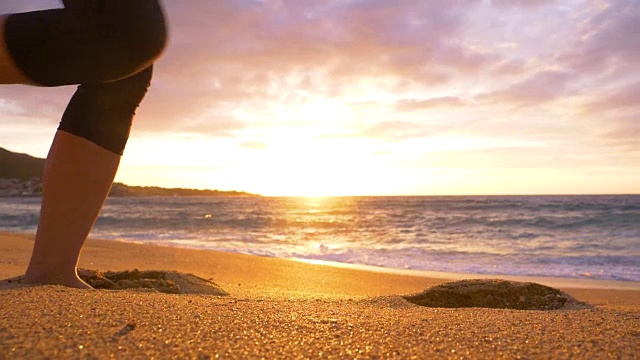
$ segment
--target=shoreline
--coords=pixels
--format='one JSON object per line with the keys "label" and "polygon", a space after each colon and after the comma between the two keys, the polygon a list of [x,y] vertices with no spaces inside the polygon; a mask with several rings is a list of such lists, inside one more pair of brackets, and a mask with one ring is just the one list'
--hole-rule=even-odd
{"label": "shoreline", "polygon": [[453,280],[474,279],[495,278],[523,282],[534,282],[553,287],[583,289],[640,290],[640,281],[610,280],[582,278],[542,276],[515,275],[473,273],[463,273],[436,271],[416,269],[405,269],[389,268],[372,265],[344,263],[322,260],[294,258],[283,258],[285,259],[322,266],[329,266],[341,268],[401,275],[417,276],[431,278]]}
{"label": "shoreline", "polygon": [[[111,242],[163,248],[180,249],[227,254],[232,254],[250,256],[261,258],[285,260],[320,266],[326,266],[343,269],[358,270],[384,274],[403,275],[436,279],[441,279],[451,281],[469,279],[500,278],[500,279],[523,282],[534,282],[557,288],[626,290],[640,291],[640,281],[624,280],[611,280],[582,277],[543,276],[533,275],[520,275],[481,273],[452,272],[429,270],[392,268],[373,265],[348,263],[326,260],[298,258],[275,257],[238,252],[186,247],[169,244],[147,243],[142,241],[119,239],[108,239],[90,238],[87,242]],[[0,238],[9,235],[15,235],[29,238],[33,238],[35,234],[27,233],[16,233],[0,231]]]}
{"label": "shoreline", "polygon": [[[282,292],[298,298],[311,294],[322,297],[340,296],[344,298],[401,295],[419,292],[429,287],[447,282],[468,279],[499,279],[523,282],[533,282],[557,288],[579,298],[585,298],[594,305],[609,304],[640,305],[640,282],[549,277],[516,276],[489,274],[455,273],[406,269],[396,269],[367,265],[352,264],[318,260],[270,257],[212,250],[186,248],[117,240],[88,239],[77,267],[102,271],[145,270],[175,270],[193,274],[216,282],[224,288],[230,287],[230,292],[246,297],[269,296]],[[13,257],[0,263],[0,279],[22,275],[27,265],[33,243],[33,235],[0,232],[0,253],[10,253]],[[261,272],[278,273],[276,281],[269,282],[256,279],[254,275]],[[312,286],[305,277],[305,273],[330,287]],[[348,283],[354,277],[361,281],[359,289],[351,288]],[[290,273],[281,273],[285,268]]]}

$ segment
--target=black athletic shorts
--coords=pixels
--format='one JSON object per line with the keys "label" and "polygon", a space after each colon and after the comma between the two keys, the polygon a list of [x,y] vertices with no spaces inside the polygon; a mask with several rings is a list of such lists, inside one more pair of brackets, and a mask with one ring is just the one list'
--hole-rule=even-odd
{"label": "black athletic shorts", "polygon": [[157,0],[63,0],[65,9],[54,9],[15,14],[8,17],[5,29],[5,40],[9,51],[19,69],[33,81],[44,86],[97,83],[111,81],[130,76],[148,67],[161,54],[166,42],[166,26],[161,6]]}

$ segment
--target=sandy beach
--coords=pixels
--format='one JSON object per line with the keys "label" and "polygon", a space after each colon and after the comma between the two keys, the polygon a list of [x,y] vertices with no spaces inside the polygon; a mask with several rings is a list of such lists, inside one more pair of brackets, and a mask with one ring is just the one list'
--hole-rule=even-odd
{"label": "sandy beach", "polygon": [[[635,359],[640,356],[640,287],[639,283],[541,278],[535,281],[558,288],[593,307],[574,310],[531,311],[481,308],[433,308],[414,305],[400,296],[420,292],[431,286],[474,275],[383,272],[372,268],[343,267],[219,252],[182,249],[108,241],[90,240],[82,253],[80,268],[100,270],[173,270],[211,280],[228,292],[228,296],[168,294],[144,290],[80,290],[51,286],[4,286],[0,288],[0,358],[192,358],[196,359],[237,358],[471,358]],[[32,236],[0,233],[0,280],[21,275],[25,270],[33,243]]]}

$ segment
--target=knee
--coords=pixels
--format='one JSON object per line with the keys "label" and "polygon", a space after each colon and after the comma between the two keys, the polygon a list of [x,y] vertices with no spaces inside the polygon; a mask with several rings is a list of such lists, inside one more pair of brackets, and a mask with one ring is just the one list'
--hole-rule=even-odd
{"label": "knee", "polygon": [[115,82],[92,85],[80,85],[72,98],[63,115],[59,129],[84,138],[114,153],[122,155],[128,139],[135,112],[145,95],[150,84],[152,73],[152,66],[135,75]]}

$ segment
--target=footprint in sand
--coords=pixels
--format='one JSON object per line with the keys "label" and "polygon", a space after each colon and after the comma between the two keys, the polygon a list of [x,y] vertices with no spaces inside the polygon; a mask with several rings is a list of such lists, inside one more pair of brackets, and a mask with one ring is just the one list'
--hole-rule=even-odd
{"label": "footprint in sand", "polygon": [[[194,275],[182,273],[174,271],[159,271],[155,270],[143,271],[136,269],[129,271],[113,271],[101,272],[93,270],[82,269],[78,269],[78,274],[81,279],[96,289],[120,290],[127,289],[152,289],[159,292],[175,294],[199,294],[204,295],[227,296],[229,294],[216,284],[212,282]],[[23,277],[21,276],[0,281],[0,285],[10,286],[20,284]]]}
{"label": "footprint in sand", "polygon": [[481,279],[477,280],[465,280],[447,283],[431,287],[423,292],[403,297],[416,305],[430,307],[453,308],[472,307],[525,310],[546,310],[591,308],[588,304],[578,301],[569,295],[557,289],[535,283],[528,283],[491,279]]}

